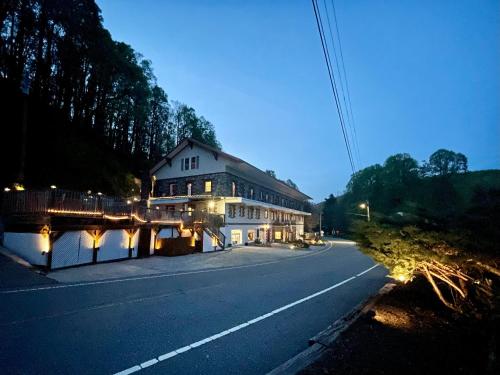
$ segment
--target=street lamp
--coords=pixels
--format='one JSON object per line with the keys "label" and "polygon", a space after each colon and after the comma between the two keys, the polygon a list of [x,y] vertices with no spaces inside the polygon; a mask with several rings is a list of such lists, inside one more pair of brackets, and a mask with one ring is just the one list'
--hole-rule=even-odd
{"label": "street lamp", "polygon": [[371,218],[370,217],[370,209],[369,202],[367,201],[365,202],[360,204],[359,207],[362,209],[366,209],[367,215],[366,213],[367,221],[369,222]]}

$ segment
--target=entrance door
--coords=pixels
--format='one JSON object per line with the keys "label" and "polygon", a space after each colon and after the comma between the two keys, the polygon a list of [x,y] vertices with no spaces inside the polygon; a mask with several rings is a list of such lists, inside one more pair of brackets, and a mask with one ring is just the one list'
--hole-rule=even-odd
{"label": "entrance door", "polygon": [[141,228],[139,231],[138,252],[138,257],[149,257],[150,255],[151,233],[151,229],[147,228]]}

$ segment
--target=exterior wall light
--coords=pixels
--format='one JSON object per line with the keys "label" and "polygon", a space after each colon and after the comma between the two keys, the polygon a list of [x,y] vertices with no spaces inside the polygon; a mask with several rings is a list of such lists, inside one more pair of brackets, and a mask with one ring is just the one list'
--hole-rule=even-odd
{"label": "exterior wall light", "polygon": [[50,188],[53,189],[57,189],[56,185],[51,185]]}
{"label": "exterior wall light", "polygon": [[4,188],[4,192],[9,192],[12,190],[10,188],[6,187]]}

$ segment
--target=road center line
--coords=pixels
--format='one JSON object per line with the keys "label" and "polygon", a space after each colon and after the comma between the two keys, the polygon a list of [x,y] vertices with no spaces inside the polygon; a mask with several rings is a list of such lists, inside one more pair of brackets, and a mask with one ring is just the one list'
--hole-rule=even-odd
{"label": "road center line", "polygon": [[254,267],[278,263],[284,261],[304,258],[321,254],[331,248],[333,244],[329,243],[326,248],[322,249],[310,254],[295,256],[283,259],[259,263],[244,265],[226,267],[211,269],[164,274],[158,274],[135,277],[89,282],[85,282],[70,284],[66,284],[42,287],[38,287],[19,289],[0,291],[0,294],[11,294],[38,291],[58,289],[106,284],[152,279],[163,278],[187,275],[197,274],[221,271],[238,269]]}
{"label": "road center line", "polygon": [[375,264],[375,265],[359,273],[355,276],[350,277],[325,289],[319,291],[315,293],[276,309],[268,313],[223,331],[219,333],[185,346],[159,356],[114,374],[115,375],[127,375],[155,365],[163,361],[174,357],[180,354],[218,339],[229,334],[233,333],[272,316],[279,313],[324,294],[338,287],[351,281],[377,267],[380,264]]}

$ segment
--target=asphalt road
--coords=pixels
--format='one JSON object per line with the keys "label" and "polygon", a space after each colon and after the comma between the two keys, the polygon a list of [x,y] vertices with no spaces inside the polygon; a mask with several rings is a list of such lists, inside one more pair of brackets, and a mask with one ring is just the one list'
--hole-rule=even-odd
{"label": "asphalt road", "polygon": [[139,370],[138,374],[220,374],[225,373],[264,374],[305,349],[309,339],[379,289],[385,282],[386,271],[358,251],[354,245],[339,243],[322,251],[311,252],[304,256],[266,264],[188,273],[175,276],[155,275],[129,280],[71,285],[48,285],[32,288],[0,291],[0,373],[5,374],[109,374]]}

